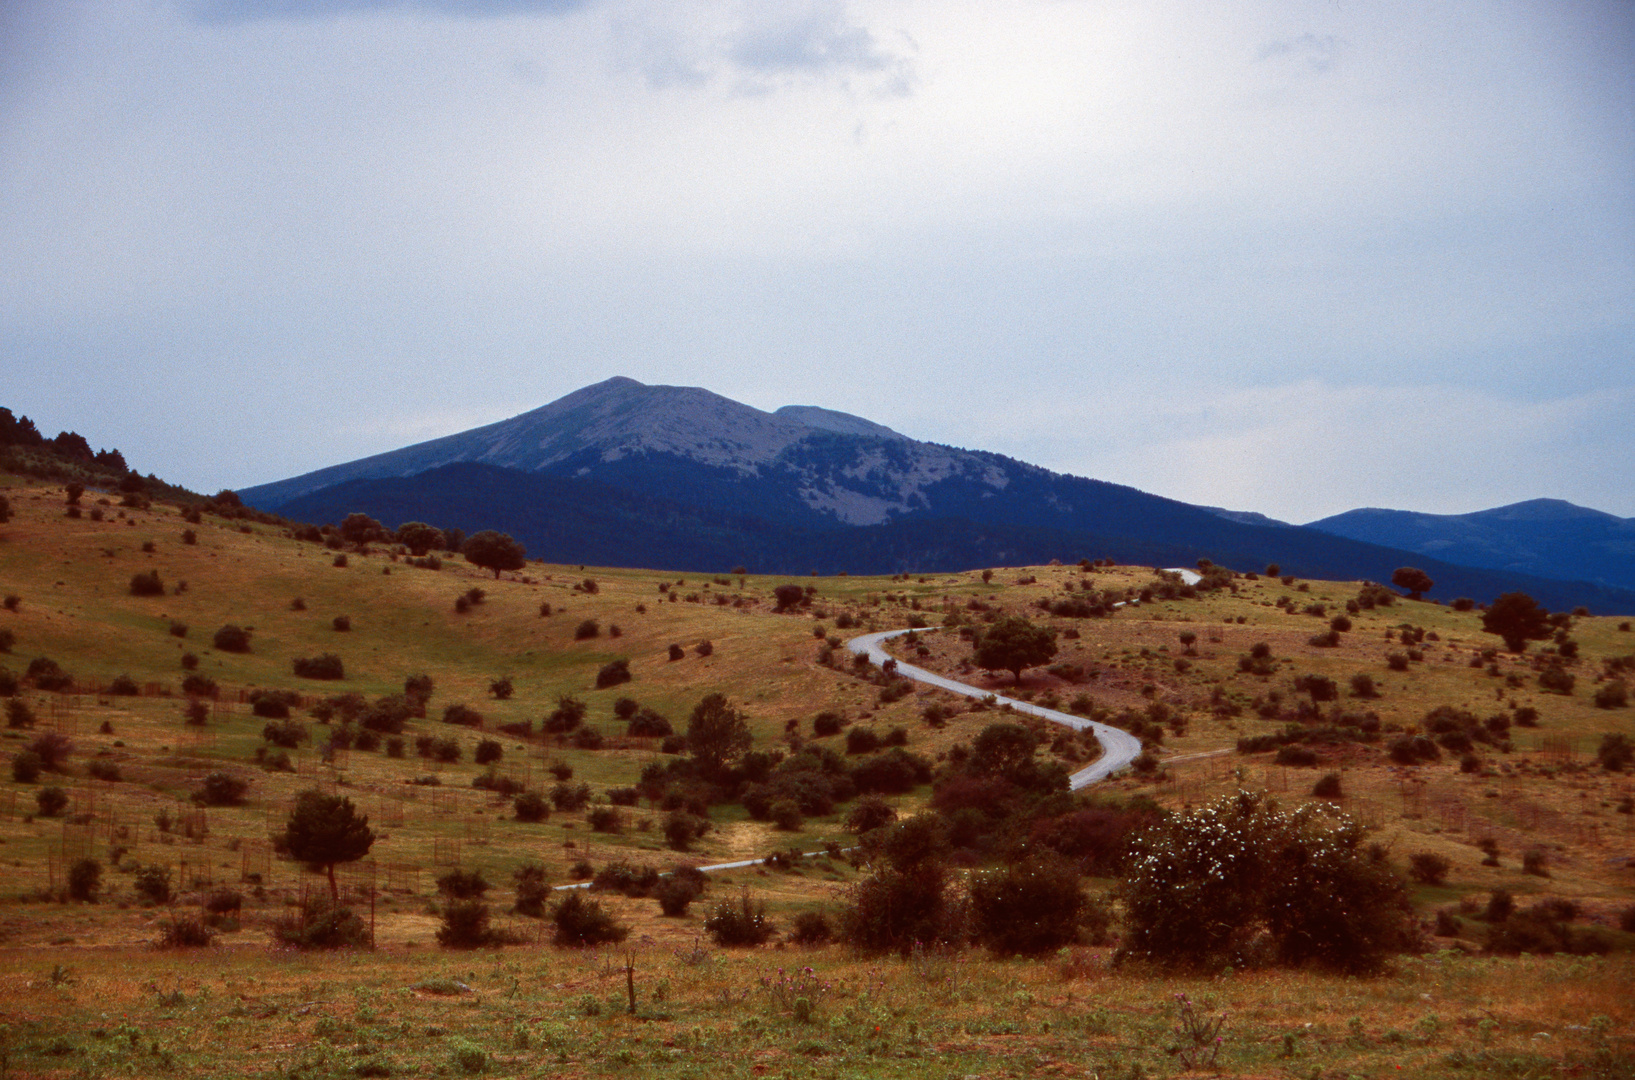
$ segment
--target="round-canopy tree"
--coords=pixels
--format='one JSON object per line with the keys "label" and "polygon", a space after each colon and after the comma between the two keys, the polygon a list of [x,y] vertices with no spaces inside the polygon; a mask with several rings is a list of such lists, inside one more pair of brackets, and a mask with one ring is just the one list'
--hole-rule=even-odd
{"label": "round-canopy tree", "polygon": [[1509,652],[1520,653],[1525,651],[1527,640],[1542,640],[1549,637],[1552,629],[1547,611],[1527,594],[1518,591],[1500,595],[1481,616],[1484,631],[1502,637]]}
{"label": "round-canopy tree", "polygon": [[338,890],[334,870],[335,864],[362,859],[369,851],[376,837],[368,824],[367,815],[358,815],[349,798],[308,790],[300,794],[287,822],[283,836],[284,844],[292,857],[327,875],[333,902],[338,905]]}
{"label": "round-canopy tree", "polygon": [[364,513],[355,512],[348,515],[339,528],[342,539],[352,543],[364,543],[381,539],[387,535],[380,522]]}
{"label": "round-canopy tree", "polygon": [[1434,580],[1424,571],[1418,568],[1404,566],[1396,569],[1391,577],[1392,584],[1409,592],[1409,598],[1416,601],[1422,599],[1424,593],[1434,587]]}
{"label": "round-canopy tree", "polygon": [[468,561],[482,568],[492,570],[497,580],[502,570],[518,570],[525,565],[525,547],[509,535],[492,530],[484,530],[466,538],[460,550]]}
{"label": "round-canopy tree", "polygon": [[412,521],[401,524],[395,532],[396,541],[408,548],[413,556],[422,557],[435,548],[441,548],[446,541],[442,530],[423,522]]}
{"label": "round-canopy tree", "polygon": [[1057,652],[1053,633],[1046,628],[1036,626],[1023,618],[1012,616],[998,620],[984,631],[975,648],[972,659],[976,665],[988,671],[1007,670],[1012,672],[1019,685],[1022,669],[1047,663]]}

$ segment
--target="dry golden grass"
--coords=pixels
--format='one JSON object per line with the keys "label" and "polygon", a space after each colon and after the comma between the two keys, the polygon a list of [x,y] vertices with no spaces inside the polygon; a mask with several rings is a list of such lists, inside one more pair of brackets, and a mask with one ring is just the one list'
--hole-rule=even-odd
{"label": "dry golden grass", "polygon": [[[532,860],[560,883],[579,859],[673,866],[650,809],[629,809],[622,834],[593,833],[582,811],[526,826],[510,819],[507,802],[471,788],[476,741],[494,736],[506,750],[499,771],[538,789],[552,784],[546,766],[564,762],[597,791],[630,784],[659,750],[636,739],[596,753],[491,733],[502,723],[541,719],[564,693],[586,701],[591,724],[614,736],[613,700],[631,695],[683,727],[694,702],[717,690],[745,710],[762,747],[811,738],[810,717],[827,708],[875,729],[907,728],[913,750],[936,758],[997,717],[950,695],[922,689],[883,705],[876,686],[818,662],[823,638],[972,615],[971,601],[1079,631],[1056,658],[1094,673],[1078,686],[1033,669],[1019,690],[1064,705],[1080,692],[1112,711],[1162,701],[1187,718],[1186,734],[1166,737],[1158,780],[1115,779],[1104,790],[1186,806],[1246,784],[1297,802],[1325,771],[1341,774],[1345,802],[1401,860],[1418,850],[1444,854],[1455,866],[1446,885],[1416,892],[1423,909],[1483,899],[1494,889],[1570,897],[1603,924],[1635,900],[1635,816],[1617,811],[1632,785],[1587,764],[1603,731],[1631,731],[1633,711],[1594,709],[1588,694],[1601,661],[1635,651],[1616,619],[1577,620],[1579,688],[1573,697],[1539,693],[1528,659],[1499,655],[1497,678],[1469,658],[1494,644],[1472,615],[1408,601],[1358,616],[1335,650],[1306,644],[1328,621],[1297,613],[1310,602],[1341,611],[1359,584],[1239,579],[1237,594],[1134,606],[1104,620],[1047,619],[1035,604],[1074,585],[1137,590],[1153,581],[1151,569],[1050,567],[889,579],[749,577],[534,565],[500,580],[452,558],[437,572],[413,569],[381,549],[336,568],[332,551],[208,516],[188,546],[176,510],[105,511],[106,521],[64,518],[60,488],[10,487],[15,518],[0,528],[0,593],[22,597],[0,620],[17,637],[10,668],[51,655],[89,692],[126,673],[156,692],[134,697],[24,692],[42,727],[69,733],[78,749],[60,783],[74,800],[62,819],[33,817],[35,785],[0,782],[0,940],[7,1054],[37,1075],[341,1075],[362,1061],[391,1060],[395,1076],[457,1071],[457,1039],[481,1045],[497,1075],[710,1074],[876,1075],[1064,1073],[1109,1076],[1168,1069],[1174,991],[1230,1011],[1228,1075],[1444,1075],[1455,1057],[1476,1075],[1531,1075],[1606,1048],[1588,1019],[1605,1015],[1617,1049],[1629,1031],[1629,959],[1407,960],[1395,975],[1365,982],[1289,973],[1178,981],[1108,971],[1100,951],[1058,965],[981,959],[862,962],[832,950],[719,954],[705,966],[683,963],[709,904],[747,885],[784,922],[799,910],[838,906],[855,870],[829,860],[725,874],[686,919],[661,918],[652,900],[605,900],[633,929],[646,1019],[580,1015],[586,994],[605,1002],[622,991],[607,961],[532,946],[475,956],[437,950],[434,877],[454,865],[484,870],[503,908],[512,869]],[[1376,711],[1385,727],[1411,730],[1433,704],[1455,704],[1482,715],[1513,704],[1539,708],[1540,728],[1512,731],[1517,748],[1462,774],[1454,761],[1410,769],[1390,765],[1375,746],[1327,750],[1317,769],[1291,769],[1233,751],[1237,738],[1281,728],[1250,710],[1219,718],[1208,705],[1217,684],[1245,705],[1309,671],[1345,683],[1360,670],[1375,675],[1382,696],[1342,704]],[[368,863],[342,871],[352,896],[373,896],[377,954],[309,958],[270,951],[264,927],[318,881],[270,852],[268,841],[298,791],[315,785],[350,795],[383,834]],[[421,672],[437,682],[430,715],[407,733],[456,737],[464,752],[457,765],[352,750],[327,762],[307,744],[286,774],[253,766],[263,724],[239,698],[251,686],[384,695]],[[138,904],[130,872],[147,863],[171,867],[184,906],[220,884],[250,892],[241,925],[199,960],[145,949],[167,911]],[[725,806],[690,862],[723,861],[846,839],[838,819],[813,820],[791,835]],[[775,967],[811,963],[844,987],[814,1027],[792,1020],[758,984]],[[191,650],[225,693],[206,729],[181,723],[180,657]],[[66,862],[83,853],[111,863],[102,904],[59,904]],[[214,770],[251,780],[247,806],[196,811],[187,797]],[[952,673],[969,653],[955,631],[937,630],[899,654]],[[1406,622],[1438,635],[1406,673],[1386,669],[1387,632]],[[294,678],[291,658],[337,652],[348,676],[338,684]],[[774,615],[772,590],[786,581],[818,588],[810,613]],[[1284,663],[1269,678],[1237,674],[1237,657],[1263,640]],[[214,651],[209,636],[226,622],[255,628],[250,655]],[[462,978],[478,991],[451,1001],[412,987],[432,978]],[[454,701],[483,712],[485,733],[435,720]],[[633,682],[596,691],[596,670],[614,658],[629,659]],[[168,585],[164,597],[130,597],[130,576],[154,568]],[[1547,853],[1550,879],[1521,873],[1524,850]],[[959,710],[940,730],[920,718],[933,701]],[[971,672],[966,680],[1012,694],[1011,676]],[[118,784],[86,777],[91,760],[119,766]],[[487,684],[506,675],[517,685],[513,700],[494,701]],[[1177,671],[1183,630],[1198,634],[1189,670]],[[1497,840],[1502,866],[1482,867],[1478,841]],[[487,600],[460,615],[453,600],[475,586]],[[576,642],[573,628],[592,617],[601,635]],[[501,919],[532,943],[538,924]],[[923,804],[924,790],[898,800],[905,811]],[[11,752],[33,733],[6,731]]]}

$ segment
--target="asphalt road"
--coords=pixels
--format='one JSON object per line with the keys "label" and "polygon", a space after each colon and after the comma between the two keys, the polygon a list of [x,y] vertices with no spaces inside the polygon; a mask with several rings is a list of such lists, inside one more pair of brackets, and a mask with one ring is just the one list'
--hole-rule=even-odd
{"label": "asphalt road", "polygon": [[[909,679],[957,694],[978,699],[993,698],[994,705],[1010,705],[1015,712],[1028,714],[1077,730],[1091,729],[1103,749],[1103,755],[1095,762],[1070,776],[1070,788],[1076,791],[1127,767],[1141,752],[1140,740],[1125,731],[1076,716],[996,694],[990,690],[976,687],[940,676],[897,659],[896,673]],[[916,630],[898,630],[875,633],[854,638],[846,644],[851,652],[868,656],[871,662],[878,666],[893,658],[882,648],[885,641],[911,632],[928,633],[938,628]],[[1197,572],[1177,567],[1173,572],[1178,573],[1187,584],[1195,584],[1202,578]]]}
{"label": "asphalt road", "polygon": [[[905,678],[975,699],[993,698],[995,705],[1010,705],[1015,712],[1029,714],[1076,730],[1091,729],[1104,751],[1098,760],[1070,777],[1070,789],[1077,790],[1103,779],[1128,766],[1142,752],[1139,739],[1122,730],[1069,714],[995,694],[991,691],[955,681],[898,660],[896,672]],[[851,653],[867,655],[873,664],[880,665],[894,658],[881,647],[886,640],[913,632],[928,633],[938,628],[928,628],[915,631],[904,629],[863,635],[846,643]],[[706,872],[736,869],[759,865],[765,859],[750,859],[698,867]],[[1178,567],[1175,571],[1189,584],[1196,584],[1201,576],[1194,571]],[[555,887],[559,890],[588,887],[588,881]],[[808,858],[822,852],[807,852]]]}

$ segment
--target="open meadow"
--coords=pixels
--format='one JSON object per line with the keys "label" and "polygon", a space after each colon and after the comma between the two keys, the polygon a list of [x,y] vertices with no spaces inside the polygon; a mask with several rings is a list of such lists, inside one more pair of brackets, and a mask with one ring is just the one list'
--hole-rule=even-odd
{"label": "open meadow", "polygon": [[[720,566],[686,574],[530,563],[497,576],[447,552],[416,558],[394,542],[296,539],[284,523],[87,492],[71,517],[62,486],[12,478],[0,538],[0,666],[9,672],[0,817],[0,1076],[1158,1076],[1629,1076],[1635,1068],[1635,775],[1604,754],[1609,734],[1635,738],[1635,711],[1609,691],[1635,675],[1635,636],[1626,617],[1560,616],[1553,636],[1512,654],[1472,610],[1410,600],[1368,585],[1242,573],[1196,591],[1143,567],[1084,564],[891,577],[768,577]],[[841,643],[860,633],[914,626],[927,630],[890,646],[906,660],[979,686],[1126,727],[1148,743],[1138,767],[1077,796],[1083,806],[1196,808],[1243,789],[1289,805],[1329,801],[1363,824],[1393,867],[1442,864],[1410,885],[1422,946],[1368,977],[1274,968],[1172,974],[1111,961],[1120,935],[1116,874],[1084,878],[1113,916],[1110,931],[1031,959],[937,945],[884,956],[793,940],[796,918],[818,912],[836,922],[873,864],[848,825],[853,801],[776,816],[733,802],[693,805],[659,784],[699,703],[717,693],[740,714],[768,763],[818,747],[845,761],[894,744],[941,770],[1006,710],[914,686],[853,663]],[[594,893],[630,934],[618,945],[554,947],[552,920],[509,910],[519,869],[562,887],[623,863],[636,873],[791,853],[821,853],[713,874],[691,908],[666,916],[652,897]],[[271,933],[327,897],[331,884],[278,848],[301,793],[346,796],[377,834],[366,857],[335,863],[335,887],[374,947],[301,951]],[[971,666],[973,630],[1009,615],[1056,629],[1056,655],[1014,676]],[[441,946],[451,871],[482,875],[496,937],[476,950]],[[753,948],[718,946],[704,926],[715,905],[758,902],[781,933]],[[1552,912],[1556,947],[1494,948],[1497,894],[1517,909]],[[1093,741],[1031,720],[1043,758],[1077,769],[1099,752]],[[903,818],[931,807],[931,783],[885,796]],[[160,947],[184,922],[209,938],[197,947]],[[691,813],[708,829],[677,844],[670,823]],[[962,875],[986,865],[974,848],[954,860]]]}

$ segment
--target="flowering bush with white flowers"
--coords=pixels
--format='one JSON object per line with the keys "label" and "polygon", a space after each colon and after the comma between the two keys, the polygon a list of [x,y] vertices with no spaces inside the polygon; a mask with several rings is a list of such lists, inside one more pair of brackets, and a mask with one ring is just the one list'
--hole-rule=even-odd
{"label": "flowering bush with white flowers", "polygon": [[1377,970],[1388,956],[1413,944],[1412,914],[1404,884],[1377,848],[1364,848],[1362,827],[1330,804],[1310,804],[1288,812],[1258,794],[1241,791],[1200,809],[1170,815],[1138,835],[1120,894],[1126,909],[1126,933],[1118,958],[1169,967],[1205,968],[1281,963],[1355,972]]}

